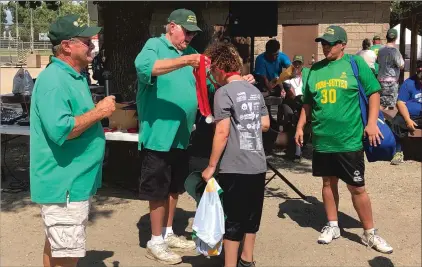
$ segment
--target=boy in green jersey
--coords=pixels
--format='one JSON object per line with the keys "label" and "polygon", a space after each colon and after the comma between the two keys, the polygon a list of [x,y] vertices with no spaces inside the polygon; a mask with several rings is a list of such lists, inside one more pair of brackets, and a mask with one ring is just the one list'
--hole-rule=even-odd
{"label": "boy in green jersey", "polygon": [[303,145],[303,130],[308,114],[312,113],[313,143],[314,149],[312,167],[314,176],[323,177],[322,195],[328,223],[322,230],[318,243],[327,244],[340,236],[337,217],[339,197],[338,192],[338,179],[343,180],[351,193],[354,206],[363,225],[364,231],[362,238],[363,243],[383,253],[392,253],[393,249],[386,241],[376,234],[373,221],[371,203],[365,188],[364,172],[365,168],[362,133],[369,137],[370,144],[375,146],[380,143],[381,134],[376,122],[378,117],[380,102],[380,85],[367,64],[360,56],[353,57],[359,69],[359,79],[369,99],[369,111],[368,124],[363,126],[359,101],[359,95],[358,82],[354,76],[350,61],[352,55],[343,53],[347,42],[347,35],[343,28],[336,26],[329,26],[323,35],[314,41],[321,43],[325,58],[312,66],[304,91],[304,103],[297,127],[295,139],[298,145]]}

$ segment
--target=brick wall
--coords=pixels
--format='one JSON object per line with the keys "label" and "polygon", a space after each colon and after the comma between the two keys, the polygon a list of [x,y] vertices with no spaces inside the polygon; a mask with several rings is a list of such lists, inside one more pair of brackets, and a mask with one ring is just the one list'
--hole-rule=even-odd
{"label": "brick wall", "polygon": [[[348,34],[348,44],[346,50],[347,53],[356,53],[361,47],[362,40],[365,38],[371,39],[376,34],[380,35],[384,43],[386,33],[389,28],[390,10],[390,2],[362,2],[358,1],[350,2],[286,2],[280,1],[278,11],[278,34],[274,37],[282,43],[283,24],[319,24],[319,33],[322,34],[328,25],[335,24],[344,27]],[[214,25],[224,25],[228,12],[228,3],[222,3],[209,3],[202,13],[204,21],[202,26],[206,35],[212,35]],[[173,9],[164,8],[155,11],[152,17],[150,28],[151,35],[156,36],[164,32],[164,25],[168,16]],[[254,53],[255,57],[265,50],[265,43],[271,38],[267,37],[256,37]],[[320,46],[319,45],[317,61],[324,57]]]}

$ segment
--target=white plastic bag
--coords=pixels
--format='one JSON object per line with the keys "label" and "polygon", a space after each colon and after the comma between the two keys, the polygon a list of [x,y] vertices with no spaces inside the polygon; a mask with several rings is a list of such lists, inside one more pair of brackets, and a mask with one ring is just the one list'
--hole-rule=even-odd
{"label": "white plastic bag", "polygon": [[207,256],[216,256],[220,254],[222,249],[222,241],[225,230],[225,217],[220,197],[221,192],[222,194],[222,189],[214,178],[211,178],[207,183],[207,185],[202,196],[196,212],[192,228],[194,232],[194,237],[197,247],[197,252]]}
{"label": "white plastic bag", "polygon": [[33,79],[28,71],[22,68],[20,68],[15,75],[13,81],[13,86],[12,93],[15,94],[31,95],[34,85]]}

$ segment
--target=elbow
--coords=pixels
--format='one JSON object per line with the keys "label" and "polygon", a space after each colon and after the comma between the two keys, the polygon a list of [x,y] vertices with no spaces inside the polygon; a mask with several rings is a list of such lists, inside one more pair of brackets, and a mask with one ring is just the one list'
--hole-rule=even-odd
{"label": "elbow", "polygon": [[267,125],[262,125],[262,132],[266,132],[269,131],[270,127],[269,123],[268,125],[266,124]]}

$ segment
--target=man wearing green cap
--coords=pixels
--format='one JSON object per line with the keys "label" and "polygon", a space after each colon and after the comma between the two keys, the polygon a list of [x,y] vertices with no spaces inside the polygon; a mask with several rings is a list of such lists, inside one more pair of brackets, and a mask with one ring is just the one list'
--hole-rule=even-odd
{"label": "man wearing green cap", "polygon": [[396,105],[398,95],[398,91],[399,87],[398,81],[400,74],[400,70],[404,68],[404,61],[402,56],[399,50],[395,46],[395,41],[397,40],[398,34],[396,29],[393,28],[388,30],[386,37],[387,43],[384,47],[379,50],[378,55],[377,61],[379,64],[379,72],[377,78],[381,85],[381,98],[380,103],[383,108],[389,109],[393,109]]}
{"label": "man wearing green cap", "polygon": [[110,116],[115,109],[114,96],[107,97],[94,106],[86,78],[80,73],[92,60],[92,51],[94,46],[90,39],[102,29],[98,27],[87,27],[77,15],[69,15],[59,18],[50,26],[49,37],[52,43],[54,54],[48,67],[40,73],[35,84],[31,100],[30,133],[30,172],[31,200],[41,205],[41,212],[44,224],[46,237],[43,258],[44,266],[76,266],[79,258],[84,257],[86,253],[85,245],[86,241],[86,234],[85,229],[87,224],[91,198],[101,185],[102,167],[105,145],[105,137],[100,121],[104,118]]}
{"label": "man wearing green cap", "polygon": [[[328,223],[322,230],[318,243],[327,244],[333,240],[340,237],[340,230],[338,226],[338,179],[344,180],[352,196],[352,201],[364,228],[362,243],[384,253],[390,253],[394,250],[375,231],[370,200],[365,188],[364,169],[364,154],[362,140],[362,133],[368,136],[370,144],[374,145],[380,142],[381,134],[377,124],[379,109],[379,97],[380,86],[368,65],[361,57],[343,53],[347,42],[347,35],[344,29],[338,26],[333,25],[328,27],[323,35],[314,41],[321,43],[325,59],[313,64],[303,94],[304,103],[297,127],[295,139],[298,145],[303,145],[303,128],[308,117],[312,111],[313,146],[314,150],[312,164],[313,176],[322,177],[323,181],[322,194]],[[351,62],[352,56],[359,68],[359,79],[369,99],[369,113],[367,126],[362,124],[359,100],[359,92],[358,83],[352,71]]]}
{"label": "man wearing green cap", "polygon": [[279,120],[279,125],[282,125],[284,134],[287,134],[287,139],[288,141],[287,148],[288,146],[287,153],[288,158],[294,161],[300,161],[301,157],[301,150],[300,146],[295,145],[294,139],[295,129],[295,125],[297,121],[297,114],[299,114],[302,106],[303,85],[306,83],[307,79],[310,69],[306,67],[303,67],[304,59],[302,55],[295,55],[292,60],[292,64],[294,68],[292,78],[284,82],[283,86],[288,92],[286,95],[286,99],[284,99],[280,109],[277,115],[277,119]]}
{"label": "man wearing green cap", "polygon": [[375,35],[373,38],[372,42],[373,44],[370,48],[370,50],[374,51],[377,56],[378,54],[378,52],[380,48],[382,48],[383,45],[382,45],[380,36],[379,35]]}
{"label": "man wearing green cap", "polygon": [[189,44],[196,34],[201,31],[197,24],[196,16],[192,11],[185,9],[179,9],[172,12],[167,20],[166,33],[158,37],[149,39],[144,46],[135,61],[138,79],[137,104],[140,124],[139,147],[141,158],[141,167],[139,191],[139,199],[149,201],[151,222],[152,238],[147,244],[147,257],[165,264],[176,264],[182,261],[181,257],[169,249],[186,250],[195,250],[195,243],[181,238],[174,234],[172,227],[175,210],[179,194],[184,192],[184,182],[189,173],[189,158],[187,149],[198,106],[196,91],[196,83],[192,68],[199,67],[200,55]]}
{"label": "man wearing green cap", "polygon": [[[383,46],[381,42],[381,39],[379,35],[375,35],[373,38],[373,44],[369,49],[375,52],[375,55],[378,56],[378,52]],[[379,69],[379,64],[376,62],[374,63],[375,75],[378,75]]]}

